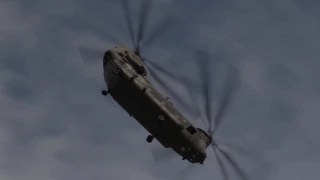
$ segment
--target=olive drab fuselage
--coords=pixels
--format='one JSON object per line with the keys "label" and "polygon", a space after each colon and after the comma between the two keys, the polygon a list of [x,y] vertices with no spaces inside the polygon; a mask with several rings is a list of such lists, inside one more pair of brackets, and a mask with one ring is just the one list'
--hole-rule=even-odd
{"label": "olive drab fuselage", "polygon": [[106,83],[108,87],[108,92],[118,104],[134,118],[155,138],[166,148],[171,148],[185,159],[186,159],[193,163],[203,163],[206,158],[206,149],[212,141],[209,135],[204,130],[194,127],[174,106],[170,100],[158,92],[146,78],[147,72],[139,55],[134,51],[126,47],[118,46],[106,52],[103,59],[104,77]]}

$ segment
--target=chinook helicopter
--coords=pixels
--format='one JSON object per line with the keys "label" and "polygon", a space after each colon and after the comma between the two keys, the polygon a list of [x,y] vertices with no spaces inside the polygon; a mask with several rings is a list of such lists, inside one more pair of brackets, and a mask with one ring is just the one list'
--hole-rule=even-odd
{"label": "chinook helicopter", "polygon": [[103,59],[105,80],[109,90],[103,90],[101,94],[105,95],[110,94],[116,102],[140,123],[150,134],[146,139],[147,142],[151,143],[155,137],[165,148],[171,148],[185,159],[186,159],[192,163],[203,163],[206,158],[206,154],[205,149],[212,143],[212,139],[207,132],[199,128],[197,128],[180,113],[169,99],[164,96],[156,89],[152,85],[146,78],[147,73],[142,60],[138,52],[123,46],[119,46],[107,51]]}
{"label": "chinook helicopter", "polygon": [[[100,93],[105,96],[110,95],[125,111],[142,125],[150,134],[145,139],[150,144],[155,138],[165,148],[170,148],[184,159],[193,164],[203,164],[207,157],[206,149],[210,146],[213,148],[214,152],[217,157],[217,161],[221,169],[224,179],[228,179],[225,167],[219,155],[223,156],[239,176],[243,180],[249,179],[239,165],[230,154],[219,147],[213,136],[219,127],[235,92],[236,88],[239,83],[239,73],[234,67],[230,66],[222,97],[220,103],[215,106],[215,117],[211,117],[212,103],[209,99],[210,95],[209,85],[210,62],[207,51],[197,51],[196,56],[197,64],[201,74],[201,82],[196,82],[202,93],[205,98],[205,118],[209,127],[207,130],[197,127],[178,110],[170,99],[161,93],[149,82],[148,77],[152,76],[158,83],[162,85],[168,90],[163,81],[157,75],[156,70],[165,73],[171,77],[181,81],[186,85],[190,85],[190,81],[182,76],[178,76],[168,71],[157,64],[143,57],[140,50],[140,44],[144,30],[145,18],[148,14],[148,10],[151,0],[144,0],[140,16],[138,34],[136,43],[132,24],[128,10],[128,0],[120,1],[127,23],[131,38],[133,40],[134,48],[130,48],[126,46],[120,45],[101,53],[103,53],[102,66],[104,74],[104,78],[107,88]],[[85,57],[91,56],[94,51],[86,47],[79,47],[80,54],[84,60],[91,60]]]}

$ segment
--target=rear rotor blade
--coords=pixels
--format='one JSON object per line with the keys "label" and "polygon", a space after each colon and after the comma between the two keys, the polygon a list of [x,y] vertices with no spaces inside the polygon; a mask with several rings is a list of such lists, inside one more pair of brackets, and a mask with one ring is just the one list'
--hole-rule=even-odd
{"label": "rear rotor blade", "polygon": [[219,151],[225,158],[230,164],[231,166],[239,176],[241,179],[242,180],[251,180],[248,177],[236,162],[230,155],[230,154],[225,151],[224,151],[218,147],[215,148],[219,150]]}
{"label": "rear rotor blade", "polygon": [[[198,65],[202,81],[202,92],[205,99],[205,112],[206,118],[209,124],[208,126],[209,128],[209,134],[213,135],[219,127],[221,123],[222,118],[224,115],[229,106],[231,101],[233,98],[234,93],[239,81],[239,77],[240,73],[235,68],[229,64],[226,65],[228,65],[227,78],[225,85],[223,89],[223,94],[221,98],[221,100],[217,107],[215,108],[217,113],[216,114],[214,118],[213,119],[211,113],[212,109],[211,92],[210,88],[211,86],[210,76],[209,63],[209,55],[207,52],[203,51],[197,51],[197,55]],[[214,61],[221,61],[222,56],[217,56],[218,59],[214,59]]]}
{"label": "rear rotor blade", "polygon": [[202,88],[201,86],[202,91],[205,101],[205,110],[206,120],[208,121],[209,133],[210,134],[212,135],[212,121],[211,114],[212,106],[211,102],[210,85],[211,82],[209,78],[209,57],[207,52],[203,51],[197,51],[196,54],[196,56],[198,68],[200,72],[200,76],[202,83]]}
{"label": "rear rotor blade", "polygon": [[80,46],[82,47],[78,47],[79,52],[81,57],[83,61],[88,63],[89,62],[102,62],[103,60],[104,52],[106,51],[100,50],[94,50],[86,47]]}
{"label": "rear rotor blade", "polygon": [[217,161],[222,173],[223,179],[224,180],[229,180],[226,169],[222,161],[217,152],[216,148],[212,148],[214,149],[215,156],[216,154]]}
{"label": "rear rotor blade", "polygon": [[224,115],[234,97],[235,91],[238,86],[239,81],[239,77],[240,75],[236,69],[235,67],[230,66],[227,77],[227,81],[225,84],[223,91],[222,100],[221,99],[219,106],[216,108],[218,109],[215,117],[214,118],[214,125],[213,134],[218,129],[221,123],[222,118]]}
{"label": "rear rotor blade", "polygon": [[130,37],[132,41],[134,47],[136,47],[136,45],[134,33],[133,25],[132,21],[130,17],[130,10],[128,6],[129,6],[128,1],[129,0],[120,0],[121,2],[121,6],[122,4],[123,11],[127,25],[127,27],[129,31]]}

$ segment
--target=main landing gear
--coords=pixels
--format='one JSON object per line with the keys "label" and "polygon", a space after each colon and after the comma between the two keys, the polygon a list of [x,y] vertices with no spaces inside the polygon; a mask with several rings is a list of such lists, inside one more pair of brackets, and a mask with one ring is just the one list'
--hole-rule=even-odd
{"label": "main landing gear", "polygon": [[101,92],[103,96],[107,96],[108,95],[108,91],[104,90],[101,91]]}
{"label": "main landing gear", "polygon": [[154,137],[150,135],[146,138],[146,140],[149,144],[150,143],[153,141]]}

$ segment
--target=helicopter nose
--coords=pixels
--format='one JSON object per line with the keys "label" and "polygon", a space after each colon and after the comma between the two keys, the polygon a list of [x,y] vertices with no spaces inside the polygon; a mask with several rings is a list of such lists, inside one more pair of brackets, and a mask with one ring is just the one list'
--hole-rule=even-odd
{"label": "helicopter nose", "polygon": [[205,152],[197,152],[195,158],[195,159],[198,163],[203,164],[206,158],[207,157]]}
{"label": "helicopter nose", "polygon": [[206,155],[206,145],[204,141],[202,142],[201,140],[199,144],[198,142],[195,146],[195,149],[196,153],[194,154],[194,158],[198,163],[203,164],[203,163],[207,156]]}

